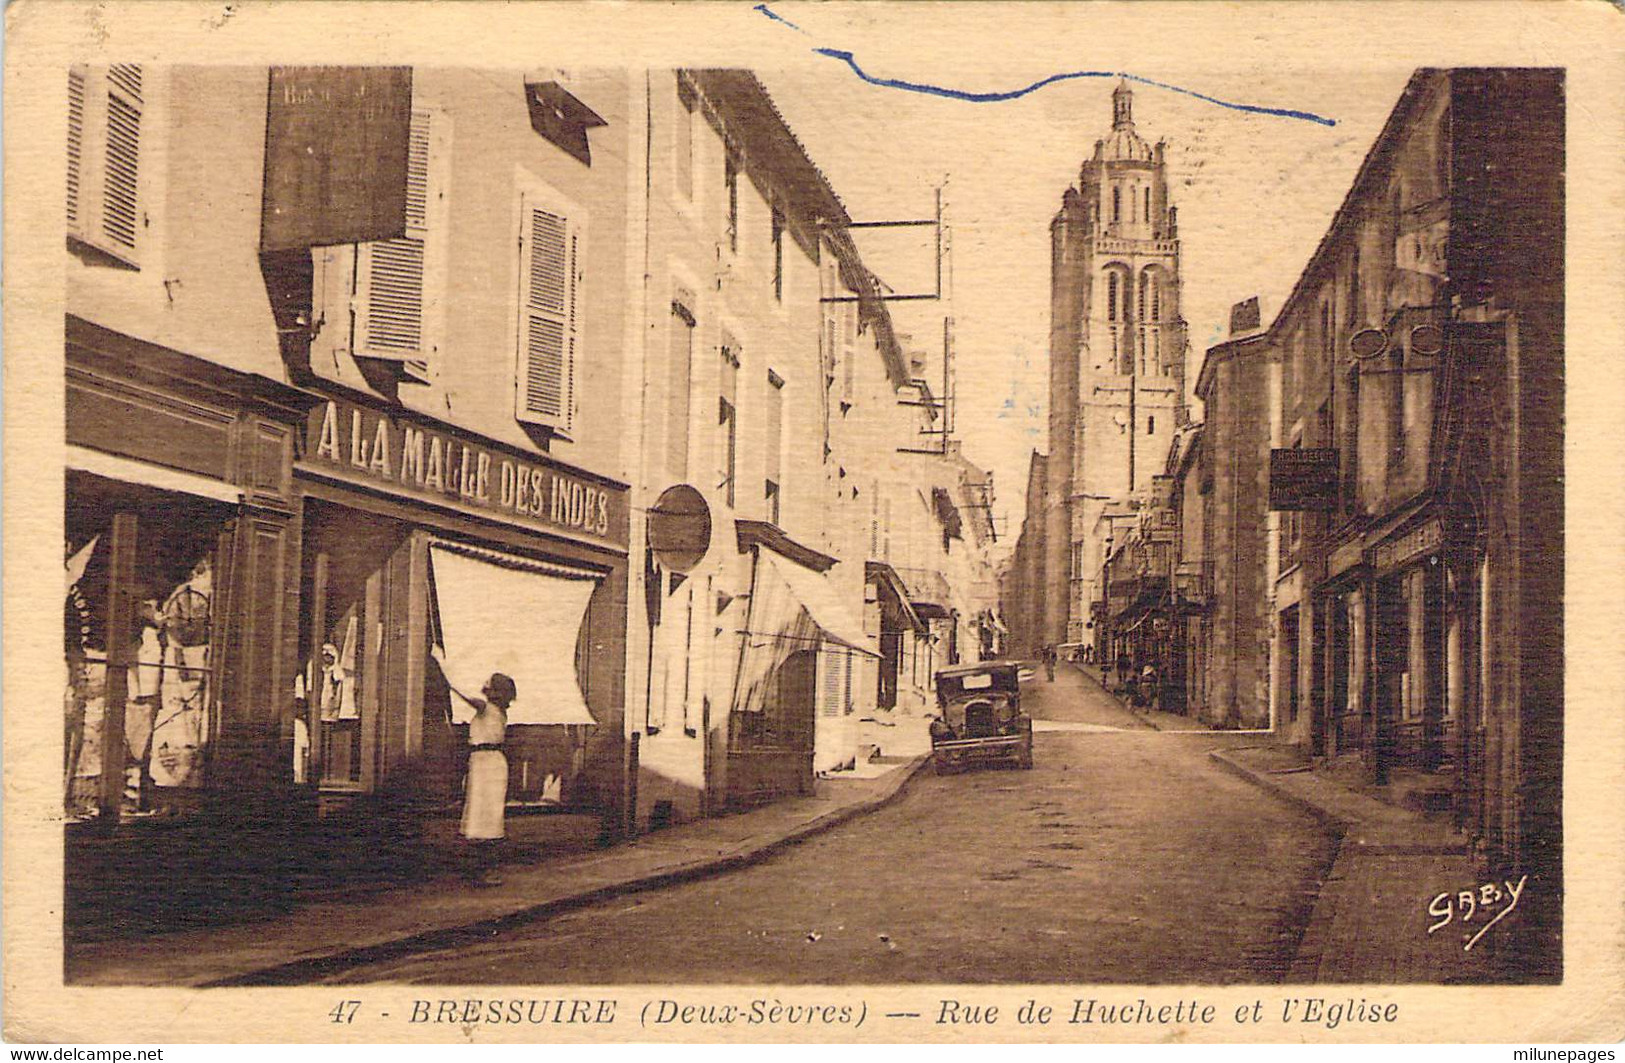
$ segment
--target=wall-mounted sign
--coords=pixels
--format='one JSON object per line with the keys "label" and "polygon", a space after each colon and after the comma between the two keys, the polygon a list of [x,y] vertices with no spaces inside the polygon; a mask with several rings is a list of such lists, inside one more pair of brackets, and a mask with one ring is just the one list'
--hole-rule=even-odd
{"label": "wall-mounted sign", "polygon": [[1382,355],[1387,350],[1388,340],[1385,332],[1377,328],[1365,328],[1353,334],[1349,341],[1350,354],[1357,360],[1365,361]]}
{"label": "wall-mounted sign", "polygon": [[1329,510],[1335,508],[1337,498],[1339,469],[1339,451],[1331,448],[1290,448],[1271,450],[1269,484],[1269,509],[1276,511],[1306,511]]}
{"label": "wall-mounted sign", "polygon": [[1417,526],[1402,534],[1379,543],[1373,550],[1374,568],[1379,572],[1387,572],[1399,567],[1420,556],[1437,551],[1443,543],[1442,523],[1436,518]]}
{"label": "wall-mounted sign", "polygon": [[561,531],[624,546],[628,540],[628,514],[625,488],[607,485],[461,438],[453,432],[412,418],[330,400],[311,411],[300,464],[317,471],[328,470],[347,480],[361,478],[371,485],[414,497],[454,502],[489,510],[516,522],[554,532]]}
{"label": "wall-mounted sign", "polygon": [[1444,346],[1444,332],[1440,326],[1430,323],[1424,323],[1415,326],[1410,333],[1410,350],[1412,354],[1434,356],[1440,353]]}
{"label": "wall-mounted sign", "polygon": [[656,561],[671,572],[688,573],[703,559],[710,546],[713,524],[709,506],[698,490],[688,484],[680,484],[667,489],[649,510],[648,541]]}
{"label": "wall-mounted sign", "polygon": [[271,67],[267,108],[261,251],[266,252],[387,239],[403,235],[405,227],[407,160],[412,97],[412,73],[410,67],[312,67]]}

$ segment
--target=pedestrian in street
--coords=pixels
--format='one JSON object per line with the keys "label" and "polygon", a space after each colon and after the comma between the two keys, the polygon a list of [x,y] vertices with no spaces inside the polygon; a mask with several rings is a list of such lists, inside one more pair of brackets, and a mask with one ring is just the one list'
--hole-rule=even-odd
{"label": "pedestrian in street", "polygon": [[1116,686],[1120,689],[1124,688],[1132,671],[1132,660],[1125,650],[1119,653],[1116,659]]}
{"label": "pedestrian in street", "polygon": [[1056,662],[1058,654],[1055,646],[1051,644],[1045,647],[1044,653],[1047,681],[1053,683],[1055,676]]}
{"label": "pedestrian in street", "polygon": [[1141,671],[1140,678],[1138,701],[1142,706],[1156,708],[1156,701],[1157,671],[1154,663],[1148,662]]}
{"label": "pedestrian in street", "polygon": [[483,686],[480,698],[471,698],[452,688],[453,693],[474,708],[475,714],[469,724],[468,739],[470,750],[460,831],[467,844],[464,871],[478,885],[498,885],[502,881],[492,873],[505,832],[504,820],[509,771],[503,745],[507,723],[507,710],[517,696],[515,682],[505,674],[494,672]]}

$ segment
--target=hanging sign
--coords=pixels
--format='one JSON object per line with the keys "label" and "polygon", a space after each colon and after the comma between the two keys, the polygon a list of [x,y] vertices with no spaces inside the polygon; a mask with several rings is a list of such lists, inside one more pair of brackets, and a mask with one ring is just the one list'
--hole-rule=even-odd
{"label": "hanging sign", "polygon": [[271,67],[266,120],[266,139],[262,210],[261,252],[270,252],[396,238],[405,232],[407,161],[412,98],[412,73],[409,67]]}
{"label": "hanging sign", "polygon": [[1280,448],[1271,450],[1269,484],[1269,508],[1274,511],[1314,511],[1335,509],[1337,498],[1339,466],[1339,451],[1332,448]]}

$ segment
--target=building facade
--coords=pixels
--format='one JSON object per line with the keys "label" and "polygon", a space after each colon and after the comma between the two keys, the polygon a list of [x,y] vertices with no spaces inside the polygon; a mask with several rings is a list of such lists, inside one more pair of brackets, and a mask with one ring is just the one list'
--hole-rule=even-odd
{"label": "building facade", "polygon": [[1208,349],[1196,386],[1205,410],[1201,457],[1204,463],[1202,574],[1211,578],[1211,594],[1207,601],[1204,694],[1197,715],[1216,727],[1257,729],[1270,727],[1269,651],[1272,568],[1268,491],[1273,351],[1259,326],[1257,301],[1234,308],[1231,340]]}
{"label": "building facade", "polygon": [[1494,873],[1527,870],[1549,900],[1514,947],[1530,949],[1525,970],[1556,971],[1557,901],[1561,894],[1562,674],[1563,78],[1549,70],[1421,70],[1412,78],[1269,334],[1280,364],[1280,401],[1272,420],[1275,449],[1315,449],[1334,456],[1336,473],[1306,508],[1276,513],[1278,566],[1272,651],[1277,725],[1283,737],[1334,763],[1348,762],[1397,799],[1453,817]]}
{"label": "building facade", "polygon": [[455,823],[469,711],[465,698],[497,670],[517,680],[508,742],[513,810],[570,809],[616,825],[627,801],[623,724],[628,460],[615,425],[624,416],[627,138],[634,86],[617,74],[576,79],[397,68],[138,67],[74,66],[67,98],[67,773],[70,908],[146,865],[268,886],[313,855],[316,837],[369,844],[389,825]]}
{"label": "building facade", "polygon": [[[945,561],[965,553],[957,498],[967,475],[955,455],[921,453],[923,441],[940,440],[944,413],[894,328],[881,291],[851,239],[847,209],[789,129],[760,81],[744,70],[681,70],[651,74],[637,123],[646,133],[636,168],[647,175],[632,210],[641,217],[645,286],[632,331],[646,385],[625,423],[637,457],[633,485],[632,567],[628,642],[629,742],[636,791],[628,827],[641,830],[812,790],[819,774],[850,768],[864,751],[897,744],[893,716],[923,721],[935,669],[980,637],[968,584],[986,576],[974,565],[960,572]],[[679,495],[707,514],[706,535],[689,557],[669,549],[661,526]]]}

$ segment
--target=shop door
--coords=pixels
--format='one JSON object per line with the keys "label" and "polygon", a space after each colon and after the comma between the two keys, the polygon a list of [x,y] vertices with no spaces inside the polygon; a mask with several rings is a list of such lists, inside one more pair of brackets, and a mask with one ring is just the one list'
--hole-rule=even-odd
{"label": "shop door", "polygon": [[1353,699],[1355,678],[1353,672],[1354,636],[1349,595],[1340,594],[1328,598],[1329,651],[1328,662],[1330,686],[1327,725],[1331,738],[1331,751],[1333,755],[1351,752],[1358,748],[1361,736],[1356,704]]}
{"label": "shop door", "polygon": [[1282,654],[1283,709],[1287,725],[1295,725],[1300,712],[1299,651],[1300,628],[1298,607],[1294,606],[1282,612],[1280,635]]}
{"label": "shop door", "polygon": [[1330,660],[1329,634],[1331,630],[1330,615],[1336,607],[1336,598],[1328,596],[1319,599],[1312,613],[1309,711],[1310,749],[1312,756],[1326,755],[1326,738],[1331,709],[1328,696]]}
{"label": "shop door", "polygon": [[1372,721],[1373,732],[1367,746],[1369,761],[1376,781],[1384,784],[1395,756],[1399,729],[1409,688],[1410,629],[1408,603],[1405,596],[1403,579],[1395,577],[1380,581],[1377,586],[1376,609],[1373,637],[1375,683]]}
{"label": "shop door", "polygon": [[335,506],[315,505],[307,524],[306,582],[301,630],[302,673],[298,693],[304,700],[309,742],[302,751],[296,740],[294,774],[333,794],[370,792],[377,788],[390,763],[421,749],[425,647],[412,644],[424,640],[425,590],[420,561],[414,565],[414,538],[409,525]]}

